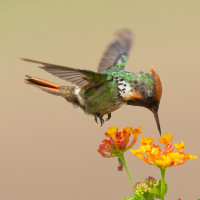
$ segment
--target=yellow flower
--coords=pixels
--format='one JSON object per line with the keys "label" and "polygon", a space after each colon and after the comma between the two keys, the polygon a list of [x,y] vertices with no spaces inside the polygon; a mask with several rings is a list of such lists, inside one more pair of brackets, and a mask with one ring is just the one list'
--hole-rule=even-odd
{"label": "yellow flower", "polygon": [[174,153],[169,153],[168,156],[169,157],[171,162],[175,162],[179,161],[183,159],[183,155],[177,152],[176,153],[172,152]]}
{"label": "yellow flower", "polygon": [[194,156],[190,154],[186,154],[185,157],[188,161],[189,160],[196,159],[197,157],[198,156]]}
{"label": "yellow flower", "polygon": [[159,145],[157,145],[153,144],[153,138],[141,137],[141,144],[143,145],[138,148],[140,149],[132,150],[130,151],[136,156],[137,156],[145,162],[147,163],[164,169],[168,167],[176,166],[181,165],[187,161],[187,160],[196,159],[197,157],[190,154],[186,154],[181,151],[185,149],[184,142],[179,143],[175,143],[174,146],[177,147],[178,152],[174,152],[173,153],[174,149],[171,144],[169,144],[172,140],[172,134],[168,133],[165,134],[159,138],[159,142],[165,144],[165,148],[162,152]]}
{"label": "yellow flower", "polygon": [[134,150],[130,149],[130,150],[135,156],[139,156],[137,155],[142,154],[142,150],[138,149]]}
{"label": "yellow flower", "polygon": [[152,147],[151,150],[151,154],[154,156],[159,156],[161,152],[161,150],[160,149],[156,147]]}
{"label": "yellow flower", "polygon": [[154,138],[151,138],[143,137],[139,140],[141,140],[141,144],[144,145],[148,145],[146,144],[150,145],[153,144]]}
{"label": "yellow flower", "polygon": [[167,133],[165,134],[159,138],[159,142],[164,144],[168,144],[172,141],[172,137],[173,137],[171,133]]}
{"label": "yellow flower", "polygon": [[151,145],[147,144],[144,149],[145,152],[149,152],[151,149]]}
{"label": "yellow flower", "polygon": [[153,162],[145,157],[142,152],[142,151],[138,149],[136,150],[134,150],[130,149],[131,152],[136,156],[137,156],[145,162],[149,164],[153,165]]}
{"label": "yellow flower", "polygon": [[174,145],[178,150],[178,152],[183,152],[181,151],[187,147],[184,146],[184,142],[182,140],[181,143],[174,143]]}
{"label": "yellow flower", "polygon": [[158,166],[162,166],[160,167],[165,168],[168,166],[168,162],[169,164],[171,160],[170,159],[170,158],[164,155],[161,156],[155,160],[155,164]]}
{"label": "yellow flower", "polygon": [[106,137],[111,137],[115,136],[118,131],[118,128],[115,126],[108,128],[107,132],[105,134]]}

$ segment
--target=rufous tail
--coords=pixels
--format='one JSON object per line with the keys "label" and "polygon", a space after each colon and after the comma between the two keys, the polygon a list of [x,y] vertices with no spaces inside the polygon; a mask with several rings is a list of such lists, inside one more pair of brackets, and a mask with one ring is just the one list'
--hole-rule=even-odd
{"label": "rufous tail", "polygon": [[54,83],[53,83],[37,78],[26,75],[27,79],[25,79],[25,83],[35,86],[45,91],[55,95],[61,95],[59,85]]}
{"label": "rufous tail", "polygon": [[75,105],[79,105],[78,99],[76,94],[75,93],[75,87],[73,86],[61,86],[57,84],[53,83],[37,78],[26,75],[25,83],[35,86],[43,90],[44,91],[55,95],[62,96],[68,101],[74,104]]}

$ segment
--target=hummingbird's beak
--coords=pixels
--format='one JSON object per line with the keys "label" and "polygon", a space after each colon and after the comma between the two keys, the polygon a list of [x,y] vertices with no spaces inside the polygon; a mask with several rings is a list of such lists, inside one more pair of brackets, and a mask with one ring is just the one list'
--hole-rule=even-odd
{"label": "hummingbird's beak", "polygon": [[156,111],[153,111],[153,112],[157,125],[160,135],[161,135],[161,131],[159,119],[158,114]]}

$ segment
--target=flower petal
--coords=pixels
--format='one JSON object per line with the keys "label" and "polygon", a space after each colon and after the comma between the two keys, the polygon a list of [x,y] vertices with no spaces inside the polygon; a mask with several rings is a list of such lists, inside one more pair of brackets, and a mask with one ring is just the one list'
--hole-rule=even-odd
{"label": "flower petal", "polygon": [[113,127],[108,128],[107,132],[105,134],[106,137],[111,137],[115,136],[118,131],[118,128],[115,126],[111,126]]}
{"label": "flower petal", "polygon": [[137,135],[141,133],[142,133],[142,127],[143,126],[139,125],[139,129],[132,129],[132,134]]}
{"label": "flower petal", "polygon": [[142,151],[138,149],[134,150],[130,149],[131,152],[136,156],[137,156],[145,162],[152,165],[154,164],[151,160],[147,159],[142,153]]}
{"label": "flower petal", "polygon": [[128,126],[129,127],[125,127],[121,129],[121,133],[123,134],[130,133],[132,130],[132,128]]}
{"label": "flower petal", "polygon": [[186,156],[185,156],[187,159],[188,160],[196,159],[197,157],[198,156],[194,156],[190,154],[186,154]]}
{"label": "flower petal", "polygon": [[141,139],[141,144],[144,145],[152,145],[154,140],[154,138],[141,137],[140,141]]}
{"label": "flower petal", "polygon": [[178,152],[183,152],[181,151],[187,147],[184,146],[184,142],[182,140],[181,143],[174,143],[174,145],[178,150]]}
{"label": "flower petal", "polygon": [[164,144],[168,144],[172,141],[173,135],[171,133],[167,133],[165,134],[159,138],[159,142]]}

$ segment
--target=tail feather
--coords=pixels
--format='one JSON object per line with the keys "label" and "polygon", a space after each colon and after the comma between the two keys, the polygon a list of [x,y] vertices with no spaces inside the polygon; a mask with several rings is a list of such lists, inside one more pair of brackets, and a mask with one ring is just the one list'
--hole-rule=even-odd
{"label": "tail feather", "polygon": [[44,91],[55,95],[62,96],[69,102],[70,102],[76,106],[78,106],[80,105],[78,99],[78,98],[75,92],[75,86],[61,86],[57,84],[53,83],[37,78],[26,75],[25,83],[35,86],[43,90]]}
{"label": "tail feather", "polygon": [[35,86],[49,93],[56,95],[61,95],[59,85],[54,83],[53,83],[37,78],[26,75],[27,79],[25,79],[25,83]]}

